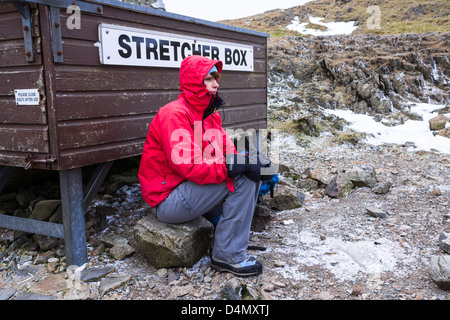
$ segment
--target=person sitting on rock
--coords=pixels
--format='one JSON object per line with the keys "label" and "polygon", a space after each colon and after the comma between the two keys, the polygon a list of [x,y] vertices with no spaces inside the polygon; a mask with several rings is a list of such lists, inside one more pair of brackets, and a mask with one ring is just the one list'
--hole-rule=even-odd
{"label": "person sitting on rock", "polygon": [[215,110],[225,104],[218,94],[219,82],[223,65],[222,61],[199,56],[189,56],[182,61],[179,75],[181,93],[176,100],[169,103],[160,109],[150,124],[143,151],[138,175],[143,199],[154,209],[157,219],[165,223],[183,223],[204,215],[208,220],[217,222],[212,248],[211,265],[214,270],[229,272],[241,276],[257,275],[262,272],[262,264],[247,254],[251,222],[256,204],[261,180],[270,180],[271,176],[261,175],[262,164],[258,161],[249,161],[248,156],[238,153],[232,141],[223,128],[220,114]]}

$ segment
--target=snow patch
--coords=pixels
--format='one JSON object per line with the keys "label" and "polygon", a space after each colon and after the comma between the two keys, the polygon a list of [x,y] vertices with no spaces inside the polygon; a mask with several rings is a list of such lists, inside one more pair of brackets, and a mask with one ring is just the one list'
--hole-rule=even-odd
{"label": "snow patch", "polygon": [[317,29],[309,29],[306,27],[309,23],[301,23],[297,15],[292,21],[286,28],[290,30],[299,32],[303,34],[307,34],[315,36],[324,36],[346,34],[351,34],[359,27],[355,25],[355,21],[345,22],[327,22],[329,23],[322,22],[323,18],[315,17],[309,17],[310,23],[322,26],[326,27],[327,29],[326,31],[322,31]]}
{"label": "snow patch", "polygon": [[301,270],[305,266],[319,266],[325,268],[335,276],[339,281],[349,280],[353,280],[358,276],[362,274],[371,276],[378,275],[385,272],[394,272],[398,271],[400,276],[406,276],[405,270],[400,270],[397,265],[400,260],[405,261],[411,255],[406,255],[403,248],[398,244],[383,238],[374,240],[346,241],[332,237],[328,237],[324,240],[309,231],[291,232],[292,237],[286,240],[286,246],[275,250],[290,257],[297,263],[292,266],[287,265],[282,269],[276,269],[282,276],[289,277],[298,280],[307,280],[308,273]]}
{"label": "snow patch", "polygon": [[[409,142],[413,143],[416,150],[430,151],[434,150],[442,153],[446,153],[450,154],[450,139],[434,134],[429,128],[429,120],[439,114],[434,111],[444,108],[446,105],[437,105],[421,103],[415,104],[410,103],[411,112],[421,116],[423,120],[408,120],[403,124],[390,127],[378,122],[372,116],[361,114],[356,114],[349,110],[326,110],[327,113],[335,115],[351,123],[347,128],[360,132],[372,135],[367,138],[367,143],[378,146],[386,143],[403,144]],[[413,147],[411,151],[415,151]]]}

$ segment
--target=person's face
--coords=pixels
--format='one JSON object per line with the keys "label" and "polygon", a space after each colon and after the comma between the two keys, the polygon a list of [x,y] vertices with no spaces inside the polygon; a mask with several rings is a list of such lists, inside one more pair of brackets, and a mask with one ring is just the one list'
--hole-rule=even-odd
{"label": "person's face", "polygon": [[209,74],[205,77],[204,82],[204,83],[209,91],[210,92],[214,94],[216,94],[219,86],[218,81],[210,74]]}

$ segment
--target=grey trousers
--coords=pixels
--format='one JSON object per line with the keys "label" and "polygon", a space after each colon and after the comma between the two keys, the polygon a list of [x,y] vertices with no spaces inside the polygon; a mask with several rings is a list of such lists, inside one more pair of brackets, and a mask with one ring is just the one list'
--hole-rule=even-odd
{"label": "grey trousers", "polygon": [[226,186],[225,182],[218,184],[199,185],[189,181],[182,183],[160,204],[155,209],[157,217],[160,221],[167,223],[183,223],[194,219],[200,216],[204,216],[210,220],[220,214],[222,215],[216,227],[213,246],[213,257],[231,263],[236,263],[246,259],[247,255],[246,250],[248,246],[250,229],[253,215],[257,200],[260,185],[245,176],[239,176],[234,179],[235,192],[230,192]]}

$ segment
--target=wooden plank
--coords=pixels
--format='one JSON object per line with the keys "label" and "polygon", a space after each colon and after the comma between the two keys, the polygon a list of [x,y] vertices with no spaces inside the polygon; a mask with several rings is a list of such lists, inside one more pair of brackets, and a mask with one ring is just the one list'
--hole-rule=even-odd
{"label": "wooden plank", "polygon": [[41,126],[25,125],[21,126],[0,124],[0,135],[2,138],[0,144],[0,150],[10,151],[27,152],[48,153],[48,126]]}
{"label": "wooden plank", "polygon": [[71,168],[91,165],[129,157],[141,155],[145,140],[145,138],[141,138],[139,139],[116,142],[109,144],[66,150],[62,151],[58,161],[59,161],[61,170],[71,169]]}
{"label": "wooden plank", "polygon": [[245,89],[247,88],[239,89],[230,89],[226,88],[222,89],[222,85],[220,82],[219,94],[225,102],[225,106],[239,106],[253,104],[262,104],[266,103],[267,99],[267,92],[265,88],[261,88]]}
{"label": "wooden plank", "polygon": [[256,120],[249,122],[245,122],[229,124],[224,124],[224,128],[228,129],[239,130],[243,130],[244,132],[248,130],[253,130],[266,129],[267,127],[267,122],[264,120]]}
{"label": "wooden plank", "polygon": [[27,62],[25,58],[25,49],[23,37],[22,39],[18,39],[6,41],[0,41],[0,66],[6,66],[10,67],[17,66],[21,66],[40,65],[42,62],[42,56],[40,52],[40,43],[38,38],[33,39],[34,43],[33,45],[35,61],[33,62]]}
{"label": "wooden plank", "polygon": [[266,61],[264,59],[256,58],[254,60],[254,72],[259,73],[265,73],[267,72],[267,68]]}
{"label": "wooden plank", "polygon": [[[123,66],[112,66],[104,69],[102,68],[85,66],[81,67],[58,65],[56,68],[56,79],[57,91],[89,91],[93,90],[110,91],[143,90],[176,90],[179,86],[179,82],[178,69],[151,68],[147,68]],[[253,73],[235,72],[225,71],[220,81],[223,87],[230,88],[247,88],[266,87],[267,81],[265,73]]]}
{"label": "wooden plank", "polygon": [[14,11],[0,14],[1,27],[0,30],[0,40],[23,39],[22,18],[20,13],[16,10]]}
{"label": "wooden plank", "polygon": [[[177,99],[180,91],[176,90],[166,91],[146,91],[116,92],[80,92],[58,93],[56,98],[56,102],[58,106],[58,121],[74,120],[95,118],[156,113],[159,108],[172,101]],[[235,90],[224,89],[220,94],[226,103],[226,105],[235,105],[262,104],[266,102],[267,92],[264,88],[247,90],[243,89]]]}
{"label": "wooden plank", "polygon": [[99,47],[94,46],[94,42],[90,41],[77,40],[69,39],[65,39],[63,43],[64,64],[74,65],[97,66],[101,66],[100,62]]}
{"label": "wooden plank", "polygon": [[234,89],[245,88],[265,88],[267,84],[267,79],[266,74],[262,73],[254,73],[232,72],[223,72],[222,76],[220,80],[220,84],[222,88]]}
{"label": "wooden plank", "polygon": [[177,90],[165,91],[139,91],[89,92],[80,92],[58,93],[56,98],[56,102],[58,106],[58,120],[60,121],[120,116],[129,115],[149,114],[157,112],[159,108],[171,101],[176,100],[180,92]]}
{"label": "wooden plank", "polygon": [[2,165],[14,167],[22,167],[22,168],[26,165],[25,159],[27,156],[27,154],[22,152],[14,152],[10,151],[0,150],[0,166]]}
{"label": "wooden plank", "polygon": [[17,10],[12,3],[7,2],[5,3],[1,2],[3,3],[0,3],[0,13],[13,12],[17,11]]}
{"label": "wooden plank", "polygon": [[22,67],[6,67],[0,68],[0,96],[14,96],[14,89],[40,89],[42,93],[44,90],[43,69],[41,65],[35,65],[27,66],[29,65]]}
{"label": "wooden plank", "polygon": [[[22,16],[13,5],[9,10],[1,10],[6,7],[0,3],[0,19],[1,23],[0,34],[0,40],[24,39],[23,31]],[[33,37],[39,37],[40,35],[39,25],[37,21],[38,19],[38,13],[37,9],[31,9],[31,15],[32,21],[31,25],[32,29],[31,30]]]}
{"label": "wooden plank", "polygon": [[257,59],[261,59],[265,61],[263,62],[266,62],[267,52],[267,43],[263,43],[265,44],[258,46],[254,44],[253,43],[254,49],[254,58]]}
{"label": "wooden plank", "polygon": [[119,141],[131,140],[146,137],[148,131],[148,127],[154,115],[146,115],[142,116],[134,116],[111,118],[93,120],[75,121],[59,123],[60,145],[61,150],[78,148],[82,147],[102,145]]}
{"label": "wooden plank", "polygon": [[[31,153],[27,152],[1,151],[0,154],[0,166],[3,164],[8,166],[15,167],[19,167],[24,168],[28,162],[28,158]],[[37,169],[54,170],[56,169],[56,163],[51,164],[43,163],[33,163],[31,170]],[[39,153],[33,152],[32,156],[37,159],[44,159],[50,155],[47,153]],[[4,159],[7,162],[3,162]]]}
{"label": "wooden plank", "polygon": [[14,97],[0,97],[0,123],[9,124],[46,124],[45,106],[30,106],[16,105]]}
{"label": "wooden plank", "polygon": [[259,105],[251,105],[227,108],[223,111],[219,110],[224,125],[231,125],[238,124],[244,122],[252,122],[256,120],[264,120],[267,118],[267,114],[266,109],[262,107],[263,105]]}
{"label": "wooden plank", "polygon": [[146,68],[123,66],[112,66],[104,69],[97,67],[78,67],[58,65],[56,68],[56,86],[57,91],[89,91],[93,90],[110,91],[155,90],[161,90],[165,89],[172,90],[177,89],[179,85],[178,74],[178,69],[151,68]]}

